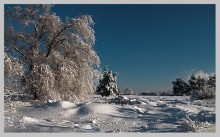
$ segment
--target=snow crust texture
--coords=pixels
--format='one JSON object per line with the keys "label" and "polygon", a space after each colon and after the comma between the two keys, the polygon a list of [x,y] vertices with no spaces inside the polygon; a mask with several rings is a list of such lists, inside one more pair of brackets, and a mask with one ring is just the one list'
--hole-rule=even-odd
{"label": "snow crust texture", "polygon": [[5,102],[5,113],[4,117],[5,121],[5,132],[104,132],[108,133],[115,132],[154,132],[158,133],[163,132],[215,132],[215,100],[203,100],[191,102],[190,101],[189,97],[161,96],[128,96],[130,95],[114,97],[102,97],[94,95],[87,102],[79,103],[73,103],[65,101],[49,101],[46,103],[42,104],[34,102],[25,102],[17,101]]}

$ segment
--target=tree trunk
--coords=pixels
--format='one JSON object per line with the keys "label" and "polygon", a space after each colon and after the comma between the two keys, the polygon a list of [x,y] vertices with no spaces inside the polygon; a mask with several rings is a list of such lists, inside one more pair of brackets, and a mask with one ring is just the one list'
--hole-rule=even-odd
{"label": "tree trunk", "polygon": [[31,82],[30,83],[30,93],[33,94],[34,98],[34,100],[39,100],[39,98],[34,87],[33,82],[34,79],[33,74],[30,73],[32,72],[34,67],[34,66],[32,61],[29,67],[30,78]]}
{"label": "tree trunk", "polygon": [[[38,52],[38,48],[36,48],[40,46],[36,43],[40,43],[36,41],[34,41],[34,42],[31,49],[31,55],[30,64],[29,68],[30,66],[29,71],[30,69],[29,73],[31,74],[30,77],[31,80],[30,85],[30,90],[33,95],[34,95],[34,99],[37,100],[39,100],[39,97],[36,91],[36,88],[34,88],[34,82],[33,84],[34,79],[34,75],[32,73],[34,68],[36,56],[37,57],[39,56]],[[36,40],[38,39],[36,38],[35,38]]]}

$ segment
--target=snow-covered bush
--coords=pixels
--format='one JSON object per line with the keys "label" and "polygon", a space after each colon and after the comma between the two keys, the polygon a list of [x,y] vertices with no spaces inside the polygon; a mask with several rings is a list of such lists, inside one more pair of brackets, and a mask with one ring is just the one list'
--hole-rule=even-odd
{"label": "snow-covered bush", "polygon": [[[93,48],[95,41],[95,37],[93,27],[94,23],[90,15],[85,15],[75,18],[66,18],[64,23],[61,18],[51,11],[52,5],[38,5],[29,5],[17,6],[8,8],[5,12],[5,52],[16,54],[16,59],[22,62],[26,86],[28,91],[36,96],[34,97],[41,100],[58,98],[70,101],[76,101],[80,99],[84,99],[86,95],[90,94],[95,91],[95,84],[100,75],[99,70],[100,60]],[[11,66],[4,66],[7,67]]]}
{"label": "snow-covered bush", "polygon": [[127,88],[125,89],[123,94],[126,95],[134,95],[134,91],[130,88]]}
{"label": "snow-covered bush", "polygon": [[196,90],[192,92],[191,97],[190,99],[193,100],[197,100],[210,99],[214,99],[215,97],[215,88],[211,88],[207,86],[206,86],[201,90]]}
{"label": "snow-covered bush", "polygon": [[189,116],[188,115],[187,113],[186,116],[186,117],[183,122],[184,122],[185,128],[186,126],[186,131],[191,132],[196,132],[197,131],[197,127],[195,123],[195,121],[191,120]]}
{"label": "snow-covered bush", "polygon": [[214,99],[215,97],[215,76],[209,76],[209,78],[207,79],[205,79],[199,76],[195,77],[196,76],[192,75],[190,80],[189,81],[191,96],[191,100],[195,100],[210,99]]}

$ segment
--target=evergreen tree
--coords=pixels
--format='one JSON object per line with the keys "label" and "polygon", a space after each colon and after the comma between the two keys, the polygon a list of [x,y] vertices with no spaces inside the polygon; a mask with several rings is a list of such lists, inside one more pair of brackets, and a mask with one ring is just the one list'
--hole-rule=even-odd
{"label": "evergreen tree", "polygon": [[196,75],[192,75],[189,81],[188,80],[190,92],[195,91],[193,90],[198,90],[197,82],[197,78],[194,76]]}
{"label": "evergreen tree", "polygon": [[114,94],[119,95],[119,92],[117,86],[117,73],[114,73],[113,75],[112,71],[108,71],[107,65],[104,69],[104,70],[102,74],[102,79],[100,79],[99,84],[97,88],[96,92],[102,96],[102,97],[105,96],[113,95]]}
{"label": "evergreen tree", "polygon": [[213,76],[209,76],[209,78],[207,83],[210,88],[215,88],[216,86],[216,76],[215,75]]}
{"label": "evergreen tree", "polygon": [[177,78],[176,80],[172,82],[173,86],[173,92],[174,94],[179,96],[186,95],[190,95],[189,88],[188,84],[183,80],[181,78]]}
{"label": "evergreen tree", "polygon": [[205,79],[200,76],[198,76],[197,79],[197,84],[196,82],[199,92],[201,89],[202,91],[206,83]]}
{"label": "evergreen tree", "polygon": [[215,98],[215,76],[209,76],[208,80],[207,80],[204,78],[200,76],[194,77],[196,76],[192,75],[190,81],[189,79],[189,84],[191,95],[191,100],[199,100],[206,99]]}

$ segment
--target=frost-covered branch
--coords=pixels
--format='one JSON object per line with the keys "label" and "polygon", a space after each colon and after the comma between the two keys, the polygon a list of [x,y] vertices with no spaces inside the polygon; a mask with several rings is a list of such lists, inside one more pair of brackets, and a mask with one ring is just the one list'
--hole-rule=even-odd
{"label": "frost-covered branch", "polygon": [[5,51],[8,53],[13,53],[17,54],[15,57],[22,62],[25,67],[23,67],[24,74],[27,80],[29,90],[38,98],[43,100],[47,98],[52,98],[69,100],[74,101],[78,96],[78,99],[94,92],[95,88],[94,84],[99,77],[100,73],[97,73],[100,62],[99,58],[92,47],[95,43],[95,39],[93,27],[94,23],[90,15],[84,15],[77,18],[67,18],[66,22],[63,22],[56,14],[51,11],[51,5],[24,5],[22,6],[17,6],[10,9],[6,10],[5,15],[6,20],[5,31]]}

